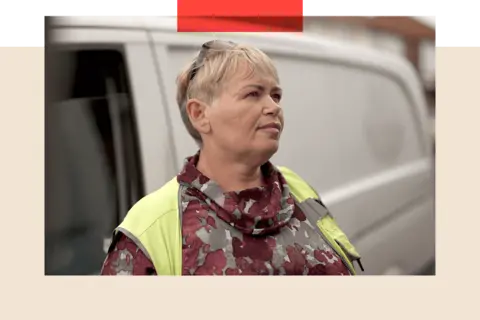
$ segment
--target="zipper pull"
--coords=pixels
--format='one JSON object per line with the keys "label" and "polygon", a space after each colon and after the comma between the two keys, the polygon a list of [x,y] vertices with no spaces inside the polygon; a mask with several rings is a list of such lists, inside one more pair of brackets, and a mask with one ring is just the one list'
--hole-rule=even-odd
{"label": "zipper pull", "polygon": [[365,271],[361,262],[361,259],[358,259],[356,260],[362,272],[364,272]]}

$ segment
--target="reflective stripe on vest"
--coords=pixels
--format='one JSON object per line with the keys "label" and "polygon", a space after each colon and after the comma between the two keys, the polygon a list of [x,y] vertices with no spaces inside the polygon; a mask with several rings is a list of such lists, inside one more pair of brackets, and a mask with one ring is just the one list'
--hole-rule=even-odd
{"label": "reflective stripe on vest", "polygon": [[[175,177],[160,189],[146,196],[139,201],[130,209],[123,222],[115,229],[115,233],[120,232],[124,233],[136,243],[152,262],[158,275],[182,275],[182,261],[181,198],[182,188]],[[356,274],[353,261],[360,261],[360,256],[348,239],[338,226],[334,219],[320,201],[318,194],[300,177],[288,168],[278,167],[287,182],[291,192],[301,209],[306,215],[318,217],[316,223],[323,238],[341,258],[352,274]]]}

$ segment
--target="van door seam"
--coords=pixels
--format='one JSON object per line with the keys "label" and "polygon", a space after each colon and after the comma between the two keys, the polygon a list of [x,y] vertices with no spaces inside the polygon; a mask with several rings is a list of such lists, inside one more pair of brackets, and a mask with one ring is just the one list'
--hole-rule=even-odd
{"label": "van door seam", "polygon": [[157,84],[161,92],[161,98],[166,120],[167,132],[168,138],[172,151],[172,155],[174,163],[174,167],[177,172],[179,171],[178,164],[179,166],[176,147],[173,134],[172,118],[171,118],[167,96],[167,92],[161,73],[160,63],[159,63],[156,50],[156,45],[153,37],[150,31],[146,31],[149,42],[148,41],[155,68],[155,73],[157,77]]}

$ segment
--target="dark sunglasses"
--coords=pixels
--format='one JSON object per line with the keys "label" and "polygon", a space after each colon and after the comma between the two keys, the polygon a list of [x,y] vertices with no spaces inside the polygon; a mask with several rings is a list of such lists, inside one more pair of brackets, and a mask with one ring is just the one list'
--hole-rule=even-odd
{"label": "dark sunglasses", "polygon": [[199,53],[191,69],[189,77],[189,81],[191,82],[194,78],[197,73],[198,70],[203,62],[205,58],[207,53],[210,49],[215,50],[223,50],[227,49],[232,48],[237,45],[236,44],[236,43],[229,41],[216,40],[212,40],[203,44]]}

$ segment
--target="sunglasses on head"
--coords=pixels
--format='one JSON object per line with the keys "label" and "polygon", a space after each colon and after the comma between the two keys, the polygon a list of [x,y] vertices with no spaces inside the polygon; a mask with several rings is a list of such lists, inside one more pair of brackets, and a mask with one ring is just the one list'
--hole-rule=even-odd
{"label": "sunglasses on head", "polygon": [[190,72],[189,78],[189,82],[193,80],[197,72],[204,60],[207,53],[210,49],[214,50],[218,50],[227,49],[234,47],[236,43],[229,41],[216,40],[212,40],[203,44],[199,53],[196,60],[195,61]]}

